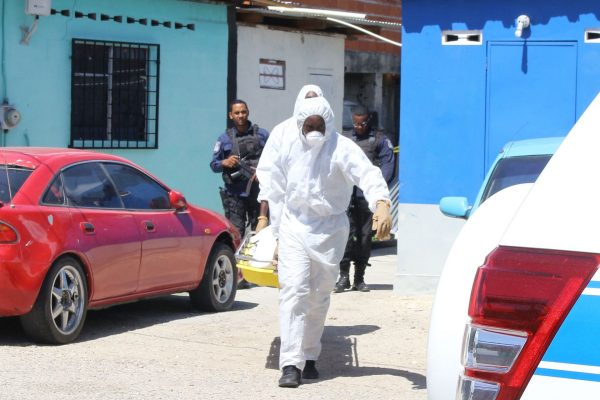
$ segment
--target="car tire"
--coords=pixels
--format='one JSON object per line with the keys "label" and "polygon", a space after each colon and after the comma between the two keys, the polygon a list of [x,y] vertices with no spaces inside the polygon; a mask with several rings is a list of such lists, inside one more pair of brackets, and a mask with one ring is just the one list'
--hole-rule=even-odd
{"label": "car tire", "polygon": [[220,312],[229,310],[234,302],[237,288],[237,269],[233,250],[225,244],[216,242],[208,258],[203,277],[198,287],[190,292],[190,299],[193,306],[198,309],[211,312]]}
{"label": "car tire", "polygon": [[27,336],[35,342],[51,344],[64,344],[74,341],[80,333],[85,321],[88,303],[88,294],[86,278],[80,262],[71,257],[63,257],[55,262],[49,271],[44,281],[32,310],[27,314],[20,317],[21,324]]}

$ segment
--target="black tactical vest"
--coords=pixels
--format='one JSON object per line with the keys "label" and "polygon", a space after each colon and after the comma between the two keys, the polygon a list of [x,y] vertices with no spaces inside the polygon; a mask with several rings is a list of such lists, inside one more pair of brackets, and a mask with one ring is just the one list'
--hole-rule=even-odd
{"label": "black tactical vest", "polygon": [[371,132],[368,138],[359,140],[356,134],[352,135],[352,137],[355,142],[363,151],[369,159],[374,165],[378,165],[377,155],[376,150],[379,144],[385,139],[385,135],[380,132],[375,133]]}
{"label": "black tactical vest", "polygon": [[251,133],[238,137],[236,134],[237,130],[233,128],[228,129],[227,133],[232,143],[232,154],[239,155],[240,159],[245,161],[252,166],[256,167],[263,149],[263,147],[260,142],[260,138],[257,133],[258,131],[258,127],[255,123],[251,128]]}
{"label": "black tactical vest", "polygon": [[258,129],[258,125],[252,125],[251,132],[239,137],[236,135],[237,131],[235,128],[229,128],[226,132],[232,143],[232,154],[239,156],[240,160],[239,164],[234,168],[223,168],[222,178],[225,183],[229,185],[239,182],[249,182],[255,172],[263,147],[260,142],[260,138],[257,133]]}

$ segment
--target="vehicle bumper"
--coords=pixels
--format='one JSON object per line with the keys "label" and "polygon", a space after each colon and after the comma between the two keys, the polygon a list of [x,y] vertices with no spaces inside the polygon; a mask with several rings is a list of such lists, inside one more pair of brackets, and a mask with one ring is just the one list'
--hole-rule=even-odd
{"label": "vehicle bumper", "polygon": [[24,263],[19,246],[4,245],[0,247],[0,317],[23,315],[30,311],[37,297],[44,275],[45,271],[40,268],[32,268]]}

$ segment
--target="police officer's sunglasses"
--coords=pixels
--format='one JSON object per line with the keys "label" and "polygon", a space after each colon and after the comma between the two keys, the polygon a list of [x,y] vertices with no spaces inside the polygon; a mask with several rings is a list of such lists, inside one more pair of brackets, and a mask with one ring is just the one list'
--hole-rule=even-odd
{"label": "police officer's sunglasses", "polygon": [[364,127],[365,127],[369,124],[370,120],[370,117],[369,119],[361,123],[353,123],[353,126],[357,128]]}

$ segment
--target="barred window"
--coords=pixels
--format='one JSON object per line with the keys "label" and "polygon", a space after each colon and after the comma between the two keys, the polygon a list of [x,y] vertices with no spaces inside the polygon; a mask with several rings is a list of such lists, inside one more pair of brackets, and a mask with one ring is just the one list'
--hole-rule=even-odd
{"label": "barred window", "polygon": [[71,112],[71,148],[158,148],[158,108],[160,52],[159,45],[149,44],[73,39],[72,43]]}

